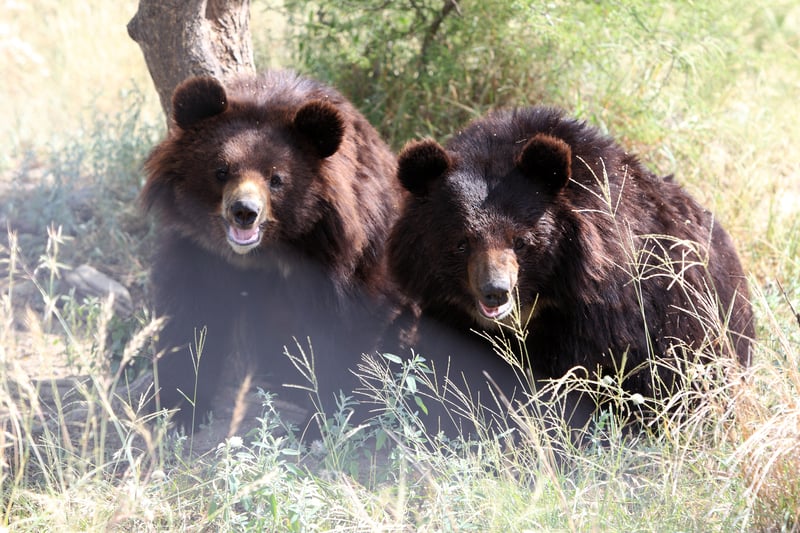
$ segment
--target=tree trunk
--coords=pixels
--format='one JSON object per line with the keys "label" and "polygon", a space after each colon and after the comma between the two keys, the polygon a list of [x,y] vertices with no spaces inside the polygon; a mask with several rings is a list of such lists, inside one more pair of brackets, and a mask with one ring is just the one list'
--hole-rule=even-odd
{"label": "tree trunk", "polygon": [[138,11],[128,24],[127,29],[131,38],[139,44],[159,96],[163,111],[167,117],[171,116],[171,96],[176,86],[185,79],[194,75],[208,75],[224,80],[237,73],[251,73],[255,70],[249,26],[249,0],[140,0]]}

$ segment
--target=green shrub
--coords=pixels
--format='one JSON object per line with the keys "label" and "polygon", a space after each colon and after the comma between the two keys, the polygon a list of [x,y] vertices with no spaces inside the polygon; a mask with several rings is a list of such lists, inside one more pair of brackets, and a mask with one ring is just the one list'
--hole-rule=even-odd
{"label": "green shrub", "polygon": [[293,42],[291,57],[293,64],[335,85],[356,102],[395,147],[414,137],[429,135],[441,138],[454,132],[469,119],[497,105],[558,104],[601,124],[625,125],[648,142],[658,135],[639,131],[630,122],[653,122],[653,106],[659,108],[655,118],[664,118],[676,103],[655,104],[658,100],[671,98],[661,90],[666,86],[685,86],[696,92],[713,91],[729,80],[717,76],[734,51],[736,34],[730,5],[715,3],[686,6],[682,2],[658,3],[636,0],[605,2],[473,0],[406,0],[391,2],[372,0],[357,2],[288,0],[284,4]]}

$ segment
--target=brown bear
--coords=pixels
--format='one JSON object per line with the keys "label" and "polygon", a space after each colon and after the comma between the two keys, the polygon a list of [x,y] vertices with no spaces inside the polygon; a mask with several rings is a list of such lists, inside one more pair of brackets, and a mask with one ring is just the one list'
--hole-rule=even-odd
{"label": "brown bear", "polygon": [[[160,405],[169,408],[187,406],[184,396],[195,400],[196,422],[208,411],[222,371],[231,363],[233,352],[246,353],[259,370],[271,375],[270,382],[306,384],[283,351],[296,340],[305,347],[310,337],[322,399],[327,402],[340,387],[347,393],[355,382],[350,372],[363,351],[372,349],[390,313],[384,246],[405,194],[396,179],[396,157],[363,115],[335,89],[288,71],[273,71],[254,76],[243,76],[224,84],[208,76],[186,79],[174,92],[172,122],[168,136],[154,148],[145,165],[147,181],[140,195],[144,205],[158,216],[159,238],[151,275],[155,312],[168,320],[156,344],[162,355],[157,365]],[[194,367],[197,347],[191,348],[203,327],[206,333],[197,371]],[[191,409],[181,409],[176,418],[182,423],[193,421]]]}
{"label": "brown bear", "polygon": [[731,239],[715,218],[670,178],[658,178],[608,136],[552,107],[502,109],[470,123],[443,147],[433,140],[411,141],[399,154],[397,175],[412,197],[394,228],[389,242],[390,270],[404,292],[421,306],[423,317],[477,340],[470,330],[495,333],[517,322],[528,331],[516,354],[537,378],[559,377],[575,367],[583,367],[593,376],[619,376],[624,390],[651,398],[670,394],[679,379],[683,362],[699,357],[704,361],[731,355],[747,366],[754,330],[746,280]]}

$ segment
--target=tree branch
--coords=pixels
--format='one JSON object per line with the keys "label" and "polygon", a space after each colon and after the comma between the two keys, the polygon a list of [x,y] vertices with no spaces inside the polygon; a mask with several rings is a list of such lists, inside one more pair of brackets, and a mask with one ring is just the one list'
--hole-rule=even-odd
{"label": "tree branch", "polygon": [[442,8],[433,20],[425,33],[420,50],[419,61],[419,66],[422,67],[427,63],[427,58],[430,48],[433,43],[440,28],[446,17],[455,9],[460,14],[460,9],[456,0],[444,0]]}

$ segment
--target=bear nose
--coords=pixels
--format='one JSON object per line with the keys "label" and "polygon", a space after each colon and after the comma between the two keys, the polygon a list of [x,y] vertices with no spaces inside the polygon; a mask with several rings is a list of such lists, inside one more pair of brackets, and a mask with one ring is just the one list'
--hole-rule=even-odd
{"label": "bear nose", "polygon": [[233,203],[230,208],[231,215],[235,223],[242,227],[248,227],[254,224],[257,219],[261,209],[257,203],[251,200],[245,199],[243,200],[239,200]]}
{"label": "bear nose", "polygon": [[493,280],[482,285],[480,289],[482,302],[488,307],[498,307],[506,304],[509,300],[511,287],[508,283],[501,280]]}

